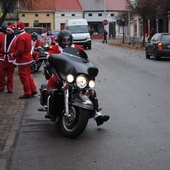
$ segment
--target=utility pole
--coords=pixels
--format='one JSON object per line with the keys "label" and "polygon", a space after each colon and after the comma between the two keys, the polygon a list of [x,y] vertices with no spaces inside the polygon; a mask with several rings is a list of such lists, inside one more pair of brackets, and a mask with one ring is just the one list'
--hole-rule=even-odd
{"label": "utility pole", "polygon": [[[106,15],[106,9],[105,0],[103,0],[103,4],[104,14],[104,19],[102,20],[107,20]],[[104,25],[104,29],[106,29],[106,25]]]}

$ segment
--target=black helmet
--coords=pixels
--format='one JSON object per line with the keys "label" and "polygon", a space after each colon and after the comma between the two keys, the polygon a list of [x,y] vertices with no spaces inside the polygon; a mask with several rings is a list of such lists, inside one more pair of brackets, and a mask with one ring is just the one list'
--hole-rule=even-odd
{"label": "black helmet", "polygon": [[52,34],[49,30],[47,33],[47,36],[52,36]]}
{"label": "black helmet", "polygon": [[[57,41],[60,47],[61,46],[63,48],[68,47],[66,46],[71,46],[73,43],[73,37],[71,33],[72,32],[70,32],[67,30],[62,30],[62,32],[61,30],[57,36]],[[65,42],[67,43],[62,43]]]}
{"label": "black helmet", "polygon": [[37,40],[38,38],[38,34],[35,32],[34,31],[31,35],[31,36],[33,40]]}

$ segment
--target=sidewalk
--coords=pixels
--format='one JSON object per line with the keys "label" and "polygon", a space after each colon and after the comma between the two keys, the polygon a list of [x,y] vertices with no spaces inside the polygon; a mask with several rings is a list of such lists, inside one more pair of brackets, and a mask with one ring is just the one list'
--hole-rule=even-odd
{"label": "sidewalk", "polygon": [[8,163],[10,162],[10,158],[11,154],[15,141],[16,137],[17,137],[20,126],[22,119],[24,110],[27,100],[23,100],[19,99],[19,96],[23,94],[22,85],[19,79],[18,73],[18,68],[15,68],[14,79],[14,89],[12,95],[11,93],[7,93],[6,88],[5,91],[0,93],[0,170],[6,170],[7,168]]}
{"label": "sidewalk", "polygon": [[143,50],[144,52],[145,48],[146,47],[140,47],[140,46],[135,48],[134,46],[134,48],[126,42],[127,43],[122,43],[122,40],[118,39],[108,39],[108,43],[109,45],[123,48],[127,48],[135,50]]}

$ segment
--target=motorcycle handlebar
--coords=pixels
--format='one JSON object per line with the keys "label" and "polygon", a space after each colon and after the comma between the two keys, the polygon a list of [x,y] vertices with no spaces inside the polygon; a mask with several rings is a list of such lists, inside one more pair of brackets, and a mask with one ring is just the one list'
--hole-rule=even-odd
{"label": "motorcycle handlebar", "polygon": [[41,52],[41,53],[38,58],[40,60],[47,60],[48,59],[48,55],[50,55],[46,52]]}

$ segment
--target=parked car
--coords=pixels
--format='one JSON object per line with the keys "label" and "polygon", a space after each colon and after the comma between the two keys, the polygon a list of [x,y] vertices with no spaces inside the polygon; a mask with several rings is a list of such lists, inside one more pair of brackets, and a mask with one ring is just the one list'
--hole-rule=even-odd
{"label": "parked car", "polygon": [[150,58],[150,56],[153,56],[155,60],[159,60],[162,57],[170,57],[170,34],[168,33],[156,33],[156,35],[155,33],[151,39],[147,41],[145,50],[146,54],[146,58]]}

